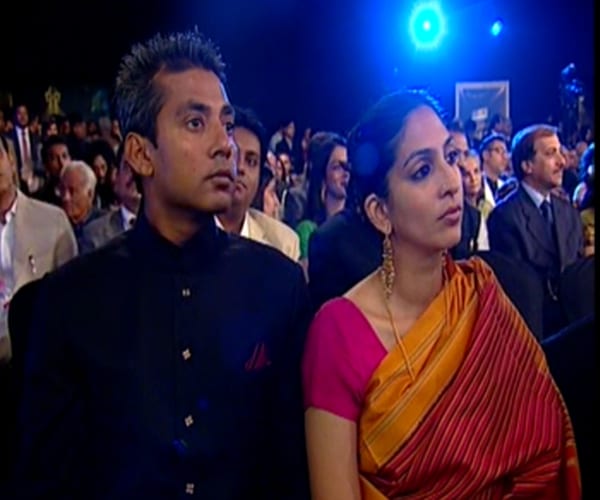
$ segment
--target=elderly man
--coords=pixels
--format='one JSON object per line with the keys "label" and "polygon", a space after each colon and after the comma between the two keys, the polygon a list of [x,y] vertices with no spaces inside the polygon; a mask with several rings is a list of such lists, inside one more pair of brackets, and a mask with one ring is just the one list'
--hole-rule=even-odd
{"label": "elderly man", "polygon": [[92,168],[83,161],[73,161],[66,165],[62,170],[60,176],[59,190],[63,209],[66,213],[70,221],[79,246],[83,235],[83,230],[86,225],[104,214],[105,212],[97,208],[94,203],[97,180]]}

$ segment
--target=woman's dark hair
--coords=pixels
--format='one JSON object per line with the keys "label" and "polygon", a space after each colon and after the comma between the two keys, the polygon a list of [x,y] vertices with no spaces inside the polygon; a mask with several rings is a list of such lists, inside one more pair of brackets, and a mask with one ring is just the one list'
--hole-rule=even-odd
{"label": "woman's dark hair", "polygon": [[255,197],[252,203],[250,207],[263,211],[264,193],[268,185],[273,179],[274,175],[270,168],[263,166],[261,168],[259,186]]}
{"label": "woman's dark hair", "polygon": [[373,193],[382,198],[386,199],[389,193],[388,186],[389,172],[395,162],[395,155],[398,142],[401,140],[407,118],[415,109],[425,106],[431,109],[439,116],[441,121],[445,122],[444,114],[438,102],[426,90],[417,90],[405,89],[386,95],[370,108],[353,128],[350,133],[348,143],[350,163],[352,167],[352,203],[361,213],[366,197]]}
{"label": "woman's dark hair", "polygon": [[326,171],[331,155],[335,148],[339,146],[346,147],[348,142],[340,135],[336,133],[322,131],[314,134],[311,138],[309,144],[307,157],[309,172],[307,203],[304,218],[312,221],[320,225],[324,222],[327,216],[324,203],[322,197],[322,191],[323,183],[326,178]]}
{"label": "woman's dark hair", "polygon": [[104,139],[99,139],[90,143],[87,153],[86,162],[91,166],[94,160],[98,156],[102,156],[107,164],[108,168],[106,176],[107,180],[111,178],[112,171],[117,167],[116,155],[110,145]]}

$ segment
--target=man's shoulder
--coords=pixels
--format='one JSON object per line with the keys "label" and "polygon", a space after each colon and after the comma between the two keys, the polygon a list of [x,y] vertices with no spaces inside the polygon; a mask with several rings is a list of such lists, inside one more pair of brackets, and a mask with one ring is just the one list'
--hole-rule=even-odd
{"label": "man's shoulder", "polygon": [[123,234],[106,245],[88,253],[76,257],[47,275],[48,283],[59,288],[70,283],[81,284],[80,292],[91,287],[102,280],[114,280],[121,276],[123,269],[127,269],[132,262],[131,246],[128,240],[129,235]]}
{"label": "man's shoulder", "polygon": [[99,231],[103,229],[111,224],[113,218],[119,217],[119,213],[116,211],[110,211],[103,214],[92,220],[87,224],[85,226],[83,230],[83,234],[92,234]]}
{"label": "man's shoulder", "polygon": [[285,255],[278,249],[268,244],[248,238],[237,235],[226,233],[228,241],[224,255],[228,259],[232,259],[240,263],[246,268],[250,268],[254,271],[267,272],[271,275],[277,276],[281,276],[281,273],[288,274],[293,274],[301,270],[297,264]]}
{"label": "man's shoulder", "polygon": [[298,234],[284,223],[258,210],[250,208],[247,215],[252,218],[265,232],[275,235],[280,240],[298,241]]}
{"label": "man's shoulder", "polygon": [[68,224],[68,220],[64,211],[60,208],[51,204],[33,198],[20,193],[18,202],[24,205],[26,209],[25,212],[26,216],[33,217],[37,219],[51,220],[55,222]]}

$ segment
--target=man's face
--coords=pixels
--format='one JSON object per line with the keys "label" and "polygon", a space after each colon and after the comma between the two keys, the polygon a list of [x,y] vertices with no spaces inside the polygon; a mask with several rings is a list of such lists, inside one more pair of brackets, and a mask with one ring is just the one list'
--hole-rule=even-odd
{"label": "man's face", "polygon": [[27,108],[24,106],[20,106],[16,109],[15,116],[16,122],[19,127],[24,128],[29,124],[29,117]]}
{"label": "man's face", "polygon": [[73,135],[78,139],[82,140],[86,138],[87,134],[87,127],[85,122],[78,122],[73,124],[72,129]]}
{"label": "man's face", "polygon": [[280,153],[277,157],[278,169],[282,169],[281,170],[282,175],[289,177],[291,173],[292,167],[292,163],[290,158],[288,154],[284,153]]}
{"label": "man's face", "polygon": [[165,210],[212,214],[226,211],[231,205],[236,172],[234,157],[233,131],[234,113],[222,84],[214,72],[196,68],[175,73],[160,72],[154,79],[154,84],[163,95],[163,105],[156,119],[156,147],[146,138],[148,163],[144,163],[139,157],[125,157],[133,169],[145,178],[146,199]]}
{"label": "man's face", "polygon": [[535,153],[532,160],[524,163],[524,171],[528,179],[533,186],[543,191],[549,191],[562,185],[563,173],[565,165],[565,160],[561,151],[561,147],[559,139],[557,135],[540,137],[534,141],[534,149]]}
{"label": "man's face", "polygon": [[86,175],[79,169],[67,171],[63,176],[60,183],[60,195],[63,208],[73,224],[78,224],[84,221],[87,217],[93,205],[94,192],[88,186]]}
{"label": "man's face", "polygon": [[46,165],[45,166],[46,170],[51,178],[58,178],[63,167],[72,161],[69,153],[68,148],[65,144],[56,144],[51,146],[48,152]]}
{"label": "man's face", "polygon": [[501,140],[495,140],[490,143],[488,147],[483,153],[483,158],[486,166],[489,172],[496,176],[499,176],[506,172],[509,159],[509,153],[506,144]]}
{"label": "man's face", "polygon": [[246,128],[238,127],[234,129],[234,140],[237,146],[239,158],[238,161],[238,173],[233,194],[233,203],[243,207],[246,211],[251,204],[258,190],[261,164],[260,160],[261,156],[261,146],[258,137],[252,132]]}

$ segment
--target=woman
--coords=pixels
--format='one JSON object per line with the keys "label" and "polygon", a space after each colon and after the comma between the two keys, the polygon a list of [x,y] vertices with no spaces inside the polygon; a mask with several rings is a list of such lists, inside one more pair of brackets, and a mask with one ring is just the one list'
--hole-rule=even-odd
{"label": "woman", "polygon": [[309,179],[306,209],[304,215],[304,219],[297,225],[296,230],[300,240],[300,261],[306,268],[308,255],[308,246],[311,235],[324,221],[344,209],[346,201],[348,184],[350,179],[350,171],[348,163],[346,142],[344,138],[334,132],[318,132],[311,139],[308,152]]}
{"label": "woman", "polygon": [[97,179],[96,196],[96,204],[99,208],[106,209],[115,208],[117,202],[114,190],[114,182],[117,169],[116,162],[116,157],[112,149],[108,143],[101,138],[89,144],[88,164],[92,167]]}
{"label": "woman", "polygon": [[543,353],[512,304],[507,299],[488,267],[476,257],[456,265],[445,253],[460,240],[462,193],[458,164],[459,153],[441,119],[437,104],[423,91],[402,91],[381,99],[354,128],[349,141],[350,159],[366,218],[384,235],[382,266],[343,296],[325,304],[315,318],[308,336],[303,363],[306,434],[312,493],[315,500],[342,499],[426,498],[435,499],[526,497],[580,499],[579,471],[571,423],[547,367]]}

